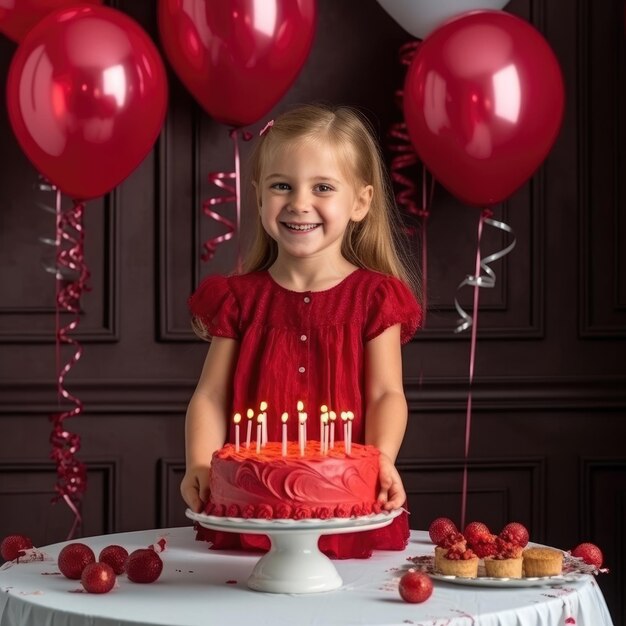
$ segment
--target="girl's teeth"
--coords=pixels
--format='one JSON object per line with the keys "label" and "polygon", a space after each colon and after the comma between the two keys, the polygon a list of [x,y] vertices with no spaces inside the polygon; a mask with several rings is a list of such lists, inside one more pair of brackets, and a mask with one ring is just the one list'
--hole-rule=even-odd
{"label": "girl's teeth", "polygon": [[317,224],[303,225],[285,224],[289,229],[301,231],[306,231],[311,230],[317,227],[318,226]]}

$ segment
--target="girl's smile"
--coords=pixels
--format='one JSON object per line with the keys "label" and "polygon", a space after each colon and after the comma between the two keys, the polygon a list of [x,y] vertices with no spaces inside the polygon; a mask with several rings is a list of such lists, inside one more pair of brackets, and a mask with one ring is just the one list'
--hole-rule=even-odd
{"label": "girl's smile", "polygon": [[284,227],[293,234],[299,235],[308,233],[319,227],[322,224],[308,224],[294,223],[280,222]]}

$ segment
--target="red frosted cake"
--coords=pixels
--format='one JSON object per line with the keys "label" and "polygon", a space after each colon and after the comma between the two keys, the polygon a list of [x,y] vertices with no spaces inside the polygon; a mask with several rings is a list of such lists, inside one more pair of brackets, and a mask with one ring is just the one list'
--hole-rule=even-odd
{"label": "red frosted cake", "polygon": [[350,454],[345,455],[343,444],[320,455],[319,442],[309,442],[302,457],[297,442],[288,443],[287,456],[282,456],[282,443],[269,441],[258,454],[255,447],[248,448],[241,446],[238,453],[234,445],[228,444],[213,454],[210,482],[211,499],[204,512],[211,515],[250,518],[291,518],[296,519],[313,518],[350,517],[380,512],[380,506],[377,502],[380,451],[373,446],[352,444]]}

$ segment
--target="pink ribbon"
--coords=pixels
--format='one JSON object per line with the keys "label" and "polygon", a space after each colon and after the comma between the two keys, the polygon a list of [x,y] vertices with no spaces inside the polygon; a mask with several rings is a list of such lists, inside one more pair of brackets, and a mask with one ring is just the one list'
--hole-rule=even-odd
{"label": "pink ribbon", "polygon": [[[223,190],[228,194],[212,197],[202,203],[203,214],[226,227],[226,233],[210,238],[203,243],[204,253],[200,256],[203,261],[210,261],[215,256],[218,246],[237,236],[237,251],[236,262],[237,272],[241,271],[240,229],[241,217],[241,192],[240,161],[238,135],[239,129],[231,129],[228,136],[233,140],[234,154],[234,172],[213,172],[208,174],[208,182]],[[235,222],[225,217],[213,209],[214,207],[235,202],[236,213]],[[243,140],[248,142],[253,136],[246,131],[241,131]],[[234,181],[234,185],[228,181]]]}
{"label": "pink ribbon", "polygon": [[503,257],[513,250],[516,244],[515,238],[503,249],[482,259],[480,247],[484,225],[486,224],[513,235],[513,229],[503,222],[492,219],[493,212],[489,209],[482,209],[478,224],[475,270],[473,275],[469,275],[459,284],[457,291],[466,286],[473,286],[473,308],[471,318],[461,307],[456,297],[455,306],[460,316],[455,330],[456,334],[471,327],[469,370],[469,388],[466,409],[464,459],[462,486],[461,517],[461,529],[465,528],[465,524],[467,505],[468,469],[472,414],[472,387],[474,376],[477,336],[479,299],[479,288],[494,288],[496,281],[496,274],[488,264]]}
{"label": "pink ribbon", "polygon": [[[391,159],[390,170],[390,175],[396,190],[396,201],[399,207],[407,214],[418,217],[421,221],[419,231],[421,250],[421,263],[423,283],[423,292],[422,296],[423,312],[422,325],[426,325],[427,305],[427,279],[428,275],[427,224],[433,197],[435,181],[433,177],[429,177],[427,170],[422,163],[422,180],[421,207],[418,203],[417,187],[412,178],[401,171],[419,164],[419,159],[414,149],[404,122],[393,123],[388,133],[389,137],[396,141],[388,143],[388,149],[396,155]],[[399,53],[400,61],[403,65],[410,65],[421,43],[420,41],[411,41],[402,46]],[[403,90],[396,90],[395,94],[398,105],[402,110]],[[415,234],[415,228],[411,225],[408,229],[410,237]]]}
{"label": "pink ribbon", "polygon": [[[53,425],[50,441],[52,445],[51,458],[55,461],[57,470],[56,495],[53,501],[63,500],[74,514],[74,520],[67,539],[71,540],[82,521],[78,506],[87,483],[86,466],[76,458],[81,443],[80,436],[67,430],[64,420],[80,415],[83,411],[83,403],[65,388],[65,378],[82,355],[82,346],[69,334],[78,327],[80,316],[80,299],[83,292],[89,290],[87,283],[89,272],[84,259],[84,229],[83,225],[84,203],[73,202],[73,206],[65,211],[61,210],[61,192],[56,188],[56,242],[57,248],[56,263],[57,267],[56,282],[56,312],[55,319],[57,387],[59,407],[64,400],[73,404],[73,408],[60,411],[50,416]],[[74,351],[68,361],[61,367],[62,344],[70,345]],[[72,314],[71,320],[63,325],[61,321],[62,312]]]}

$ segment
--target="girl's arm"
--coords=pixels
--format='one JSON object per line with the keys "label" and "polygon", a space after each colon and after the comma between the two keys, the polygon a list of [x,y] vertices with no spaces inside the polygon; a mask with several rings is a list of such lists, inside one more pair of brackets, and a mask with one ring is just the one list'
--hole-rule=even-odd
{"label": "girl's arm", "polygon": [[224,445],[227,436],[228,422],[228,409],[231,404],[232,394],[232,382],[238,349],[238,342],[229,338],[214,337],[212,341],[196,388],[187,408],[185,428],[186,472],[180,487],[182,496],[189,508],[200,513],[209,497],[209,472],[213,453]]}
{"label": "girl's arm", "polygon": [[365,443],[376,446],[381,452],[380,482],[381,488],[379,499],[386,510],[398,508],[405,503],[406,495],[401,478],[394,464],[405,433],[408,416],[408,410],[403,388],[400,331],[400,324],[396,324],[365,344],[365,382],[366,390]]}

